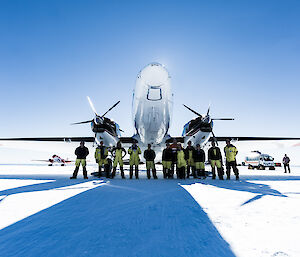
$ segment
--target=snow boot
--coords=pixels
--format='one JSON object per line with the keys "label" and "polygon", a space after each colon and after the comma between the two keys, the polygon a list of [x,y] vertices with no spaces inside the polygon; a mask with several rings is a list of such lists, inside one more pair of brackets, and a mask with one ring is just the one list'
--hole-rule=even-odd
{"label": "snow boot", "polygon": [[123,167],[120,167],[121,175],[122,179],[125,179],[124,171]]}
{"label": "snow boot", "polygon": [[83,170],[84,179],[88,179],[87,175],[87,171],[85,166],[84,165]]}
{"label": "snow boot", "polygon": [[130,179],[132,179],[133,175],[133,166],[130,166]]}
{"label": "snow boot", "polygon": [[147,177],[149,180],[151,176],[150,175],[150,169],[147,169]]}
{"label": "snow boot", "polygon": [[135,175],[136,179],[139,179],[139,173],[138,166],[135,166]]}

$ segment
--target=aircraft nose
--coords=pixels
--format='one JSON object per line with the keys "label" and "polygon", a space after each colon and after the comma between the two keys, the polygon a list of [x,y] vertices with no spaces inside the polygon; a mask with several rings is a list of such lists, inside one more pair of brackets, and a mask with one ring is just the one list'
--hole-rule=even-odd
{"label": "aircraft nose", "polygon": [[141,73],[141,77],[148,86],[155,87],[161,87],[166,83],[169,78],[169,76],[168,72],[161,64],[155,63],[151,63],[143,69]]}

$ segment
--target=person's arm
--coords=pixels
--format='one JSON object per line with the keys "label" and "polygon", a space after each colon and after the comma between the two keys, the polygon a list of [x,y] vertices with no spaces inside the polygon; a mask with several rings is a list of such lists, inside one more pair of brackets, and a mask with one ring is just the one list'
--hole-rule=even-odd
{"label": "person's arm", "polygon": [[162,161],[166,160],[165,159],[165,154],[166,150],[164,149],[162,153]]}
{"label": "person's arm", "polygon": [[223,165],[223,161],[221,152],[219,148],[218,149],[217,151],[219,155],[219,160],[220,160],[222,167]]}
{"label": "person's arm", "polygon": [[238,151],[236,147],[235,148],[235,155],[239,154],[238,153]]}
{"label": "person's arm", "polygon": [[141,154],[141,151],[139,147],[138,148],[138,154]]}
{"label": "person's arm", "polygon": [[208,160],[210,163],[211,159],[211,154],[212,150],[211,147],[208,151]]}
{"label": "person's arm", "polygon": [[156,156],[156,154],[154,150],[153,151],[154,156],[153,160],[155,160]]}
{"label": "person's arm", "polygon": [[144,155],[144,159],[146,159],[146,151],[148,150],[145,150],[144,153],[143,157]]}

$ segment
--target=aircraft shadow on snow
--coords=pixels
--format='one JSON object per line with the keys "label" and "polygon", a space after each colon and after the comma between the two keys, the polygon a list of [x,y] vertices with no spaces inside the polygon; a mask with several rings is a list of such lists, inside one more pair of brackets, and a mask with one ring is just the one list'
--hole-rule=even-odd
{"label": "aircraft shadow on snow", "polygon": [[[233,181],[203,180],[155,180],[140,179],[139,181],[118,179],[112,180],[103,187],[98,187],[77,195],[41,211],[1,230],[0,235],[0,251],[2,256],[48,256],[58,255],[63,256],[87,256],[222,256],[226,257],[235,256],[227,242],[223,239],[206,214],[194,199],[182,187],[178,186],[178,181],[183,185],[188,185],[196,183],[211,185],[224,189],[249,192],[257,194],[254,198],[248,200],[245,204],[252,202],[266,195],[281,197],[287,196],[261,183],[248,182],[242,177],[240,182]],[[53,182],[31,185],[0,191],[0,195],[10,195],[27,192],[43,191],[78,184],[85,182],[82,178],[75,181],[68,180],[64,177],[54,176],[47,179],[53,179]],[[253,176],[248,180],[300,180],[300,176],[286,178],[278,176],[267,177]],[[20,176],[0,176],[0,179],[9,178],[13,179],[20,178]],[[31,179],[45,179],[45,176],[30,176]],[[21,179],[30,179],[27,175]]]}

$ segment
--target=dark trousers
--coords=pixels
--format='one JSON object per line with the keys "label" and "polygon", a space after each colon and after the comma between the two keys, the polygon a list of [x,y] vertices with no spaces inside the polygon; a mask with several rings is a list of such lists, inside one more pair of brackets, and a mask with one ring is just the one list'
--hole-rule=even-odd
{"label": "dark trousers", "polygon": [[[139,174],[138,165],[135,165],[135,176],[137,180],[139,178]],[[132,179],[133,175],[133,165],[131,165],[130,168],[130,179]]]}
{"label": "dark trousers", "polygon": [[187,165],[187,178],[189,178],[190,174],[190,170],[192,170],[192,174],[194,178],[195,177],[195,173],[196,175],[195,170],[195,166],[191,166]]}
{"label": "dark trousers", "polygon": [[167,169],[163,167],[163,178],[167,178],[168,170]]}
{"label": "dark trousers", "polygon": [[[114,167],[111,175],[111,178],[114,178],[116,174],[116,167]],[[120,167],[121,175],[122,178],[125,179],[124,171],[123,167]]]}
{"label": "dark trousers", "polygon": [[[73,174],[73,178],[77,178],[78,173],[79,169],[79,166],[76,166],[74,171]],[[86,166],[83,166],[83,174],[84,178],[87,178],[87,173]]]}
{"label": "dark trousers", "polygon": [[239,177],[239,170],[238,172],[236,161],[232,161],[230,162],[226,162],[226,171],[227,179],[230,179],[231,168],[232,168],[234,173],[236,177],[237,180]]}
{"label": "dark trousers", "polygon": [[177,163],[173,162],[172,163],[171,168],[168,172],[168,176],[169,178],[173,178],[175,169],[175,164]]}
{"label": "dark trousers", "polygon": [[185,177],[185,167],[180,167],[182,168],[177,168],[177,178],[180,179],[185,179],[186,175]]}
{"label": "dark trousers", "polygon": [[[154,179],[157,179],[156,170],[157,169],[152,169],[152,174]],[[151,177],[150,173],[150,169],[147,169],[147,178],[150,179]]]}
{"label": "dark trousers", "polygon": [[[223,167],[219,168],[217,168],[217,170],[218,176],[220,180],[223,180],[224,170],[223,172]],[[216,177],[216,173],[215,171],[216,167],[212,167],[212,179],[215,179]]]}
{"label": "dark trousers", "polygon": [[198,169],[197,172],[197,176],[200,177],[206,177],[205,174],[205,170],[203,169]]}
{"label": "dark trousers", "polygon": [[290,174],[291,173],[289,164],[284,164],[284,169],[286,174],[287,172],[287,167]]}
{"label": "dark trousers", "polygon": [[98,165],[98,176],[101,177],[102,177],[102,166]]}

